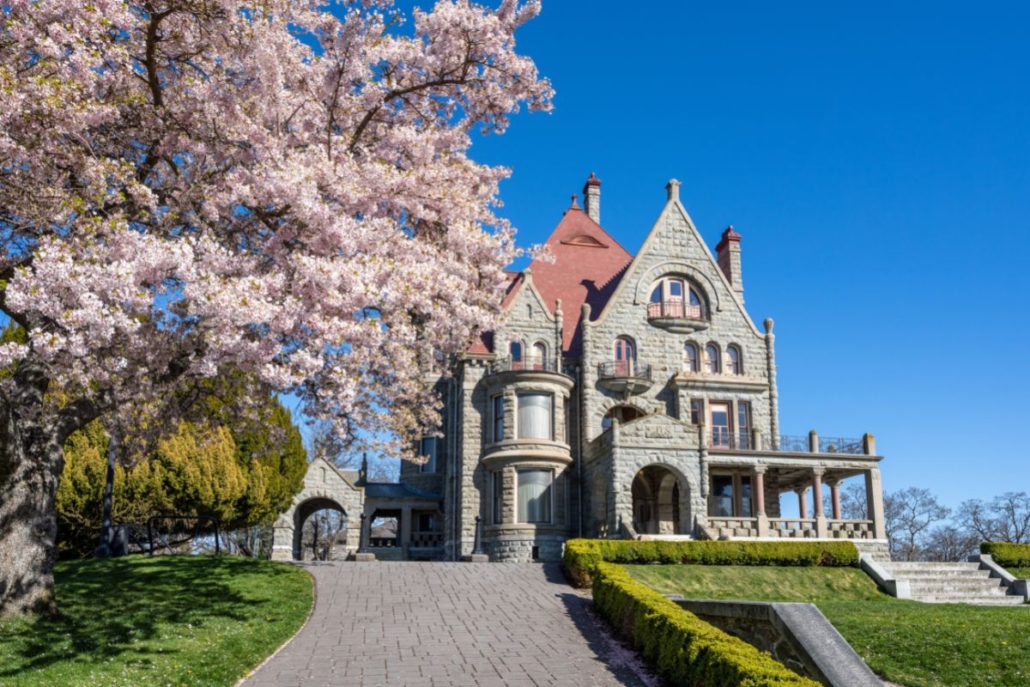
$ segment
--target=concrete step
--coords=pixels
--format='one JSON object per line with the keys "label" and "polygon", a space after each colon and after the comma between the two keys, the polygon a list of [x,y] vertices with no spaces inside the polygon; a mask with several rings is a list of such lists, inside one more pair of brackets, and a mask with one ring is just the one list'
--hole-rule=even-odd
{"label": "concrete step", "polygon": [[919,562],[894,561],[887,563],[881,563],[882,567],[893,570],[902,571],[914,571],[965,572],[975,571],[979,571],[979,564],[972,562]]}
{"label": "concrete step", "polygon": [[913,600],[925,603],[960,603],[978,605],[1013,606],[1019,606],[1024,605],[1022,597],[1016,596],[995,595],[987,596],[972,595],[950,596],[921,596],[917,597],[913,595]]}
{"label": "concrete step", "polygon": [[937,591],[959,593],[989,592],[993,590],[1003,590],[999,580],[983,579],[979,578],[970,580],[960,579],[940,580],[908,578],[908,582],[913,593],[920,592],[933,592]]}
{"label": "concrete step", "polygon": [[884,568],[896,578],[913,579],[988,579],[990,576],[990,571],[986,570],[956,571],[910,570],[896,570],[884,566]]}

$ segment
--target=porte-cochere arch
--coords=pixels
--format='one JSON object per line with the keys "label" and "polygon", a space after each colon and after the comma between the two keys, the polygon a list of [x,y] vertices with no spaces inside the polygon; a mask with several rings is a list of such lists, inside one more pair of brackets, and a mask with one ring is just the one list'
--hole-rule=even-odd
{"label": "porte-cochere arch", "polygon": [[357,486],[358,475],[356,471],[343,471],[322,458],[318,458],[310,464],[305,475],[303,488],[294,498],[290,508],[277,519],[273,529],[273,549],[272,558],[276,560],[299,560],[301,556],[301,533],[304,522],[315,512],[326,509],[334,510],[343,514],[348,520],[346,547],[349,552],[358,548],[360,515],[363,511],[364,501],[364,490]]}

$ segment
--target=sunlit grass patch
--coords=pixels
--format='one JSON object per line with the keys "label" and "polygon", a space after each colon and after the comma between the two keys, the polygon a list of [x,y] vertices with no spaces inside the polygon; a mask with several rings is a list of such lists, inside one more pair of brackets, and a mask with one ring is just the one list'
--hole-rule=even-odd
{"label": "sunlit grass patch", "polygon": [[175,685],[233,685],[301,627],[312,605],[313,593],[311,578],[305,571],[288,565],[233,557],[160,556],[154,558],[135,556],[111,560],[66,562],[57,564],[57,599],[62,615],[59,619],[17,619],[0,621],[0,685],[24,686],[75,685],[133,686],[148,684]]}

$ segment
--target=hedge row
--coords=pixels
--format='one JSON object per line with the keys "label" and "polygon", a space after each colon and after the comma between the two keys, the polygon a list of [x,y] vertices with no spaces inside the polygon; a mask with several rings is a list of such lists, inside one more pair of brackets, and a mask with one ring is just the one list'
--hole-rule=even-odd
{"label": "hedge row", "polygon": [[573,585],[579,587],[590,587],[593,570],[601,562],[636,564],[765,565],[778,566],[854,566],[858,564],[859,553],[853,543],[845,541],[837,542],[787,542],[685,541],[591,540],[579,539],[566,542],[563,564],[567,575]]}
{"label": "hedge row", "polygon": [[620,567],[599,561],[594,568],[593,597],[595,606],[619,634],[641,652],[643,658],[673,685],[742,685],[748,687],[817,687],[819,683],[795,674],[769,655],[703,621],[665,597],[633,579]]}
{"label": "hedge row", "polygon": [[980,547],[981,553],[991,555],[994,561],[1002,567],[1023,568],[1030,568],[1030,544],[1018,544],[999,542],[983,542]]}

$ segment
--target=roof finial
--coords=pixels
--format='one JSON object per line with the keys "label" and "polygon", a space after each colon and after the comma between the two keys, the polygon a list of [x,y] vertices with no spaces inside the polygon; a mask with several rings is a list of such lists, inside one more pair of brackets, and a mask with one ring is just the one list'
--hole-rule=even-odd
{"label": "roof finial", "polygon": [[577,200],[577,194],[572,194],[571,197],[571,206],[569,207],[577,209],[579,208]]}

